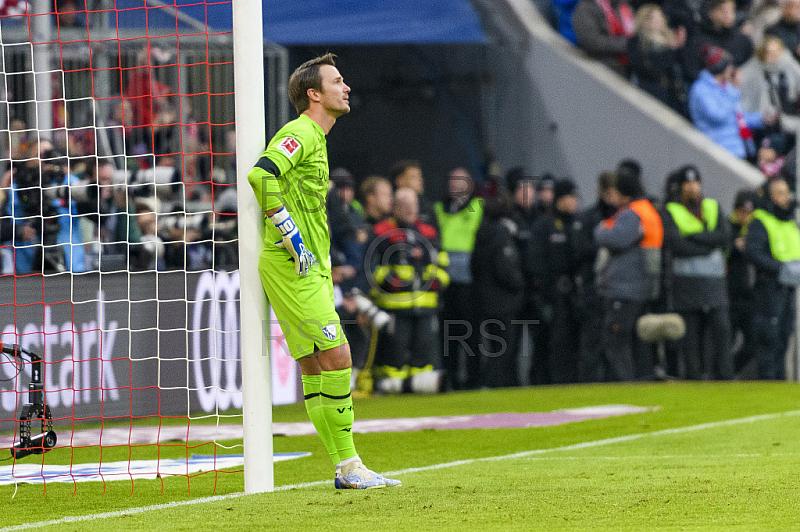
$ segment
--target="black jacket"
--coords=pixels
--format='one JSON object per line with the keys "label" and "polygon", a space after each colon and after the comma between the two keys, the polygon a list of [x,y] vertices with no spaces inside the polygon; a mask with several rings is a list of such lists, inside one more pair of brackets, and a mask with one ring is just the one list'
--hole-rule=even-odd
{"label": "black jacket", "polygon": [[735,243],[736,239],[746,234],[749,229],[748,225],[743,224],[730,220],[731,234],[730,254],[727,263],[728,271],[727,278],[729,299],[732,305],[733,303],[745,304],[752,299],[752,288],[750,278],[750,265],[745,253],[736,248]]}
{"label": "black jacket", "polygon": [[[692,235],[682,236],[670,213],[665,208],[661,213],[664,230],[664,248],[669,250],[672,260],[707,255],[717,249],[726,251],[731,241],[730,228],[728,219],[720,207],[716,227],[713,231],[707,230]],[[672,280],[673,299],[675,310],[680,311],[699,310],[705,308],[716,308],[728,305],[726,278],[686,277],[673,275]]]}
{"label": "black jacket", "polygon": [[733,57],[735,66],[740,67],[753,55],[754,47],[752,40],[741,32],[738,28],[714,28],[710,23],[702,25],[698,34],[696,42],[698,57],[702,48],[705,44],[710,44],[722,48],[730,53]]}
{"label": "black jacket", "polygon": [[[745,252],[746,258],[756,267],[756,278],[754,291],[762,290],[766,288],[779,288],[778,276],[782,263],[773,257],[766,228],[760,220],[754,219],[749,223],[746,239]],[[764,209],[773,214],[780,219],[785,221],[792,218],[794,209],[782,210],[769,201],[765,201]]]}
{"label": "black jacket", "polygon": [[579,223],[575,236],[576,268],[576,275],[581,278],[581,285],[587,290],[593,290],[595,276],[594,269],[596,258],[599,248],[594,238],[594,229],[599,224],[616,213],[616,208],[599,200],[591,207],[578,214],[577,219]]}
{"label": "black jacket", "polygon": [[683,49],[675,50],[666,46],[656,46],[650,43],[643,43],[639,35],[635,35],[628,41],[631,75],[635,76],[638,86],[683,116],[688,116],[687,101],[687,86],[684,73],[686,70],[683,59]]}
{"label": "black jacket", "polygon": [[471,259],[471,269],[475,299],[482,318],[499,318],[508,316],[515,316],[523,304],[525,284],[518,245],[515,240],[518,226],[507,216],[485,217],[476,234],[475,247]]}
{"label": "black jacket", "polygon": [[580,224],[575,216],[557,213],[540,218],[534,226],[530,250],[526,261],[534,277],[534,284],[539,295],[548,301],[553,301],[557,296],[572,292],[574,288],[574,279],[577,269],[576,237]]}

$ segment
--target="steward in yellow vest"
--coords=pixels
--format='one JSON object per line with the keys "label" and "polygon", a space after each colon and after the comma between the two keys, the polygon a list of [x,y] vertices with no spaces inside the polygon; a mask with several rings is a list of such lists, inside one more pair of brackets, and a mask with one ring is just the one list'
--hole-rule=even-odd
{"label": "steward in yellow vest", "polygon": [[[477,307],[471,270],[471,262],[476,236],[484,215],[484,200],[474,196],[474,182],[469,172],[463,168],[455,168],[448,173],[448,193],[443,201],[435,203],[434,210],[440,230],[441,249],[448,254],[450,286],[442,296],[440,323],[444,342],[443,365],[445,372],[445,389],[478,388],[481,374],[480,364],[482,358],[478,350],[478,341],[480,337],[478,319],[479,311]],[[467,369],[467,379],[463,384],[458,378],[462,349]],[[457,337],[459,341],[450,340]]]}
{"label": "steward in yellow vest", "polygon": [[[730,327],[726,275],[726,253],[730,244],[730,224],[716,200],[703,197],[700,172],[693,166],[685,166],[671,173],[667,181],[667,201],[663,218],[668,272],[671,283],[671,295],[674,308],[683,318],[686,324],[686,333],[681,346],[682,363],[675,364],[678,376],[693,379],[733,379],[733,361],[730,351]],[[705,353],[703,341],[708,332],[712,337],[711,353]]]}
{"label": "steward in yellow vest", "polygon": [[767,187],[768,194],[762,207],[755,210],[745,240],[745,254],[756,269],[756,280],[754,288],[754,327],[756,331],[755,350],[758,361],[760,379],[785,379],[785,355],[790,337],[794,328],[795,305],[794,300],[795,287],[800,283],[800,230],[794,220],[796,205],[791,196],[788,184],[781,178],[770,182]]}

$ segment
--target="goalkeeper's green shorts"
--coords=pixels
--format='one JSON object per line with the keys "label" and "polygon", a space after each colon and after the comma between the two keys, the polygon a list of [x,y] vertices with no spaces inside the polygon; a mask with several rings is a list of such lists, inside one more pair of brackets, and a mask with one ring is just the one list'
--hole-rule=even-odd
{"label": "goalkeeper's green shorts", "polygon": [[335,309],[333,286],[329,272],[323,273],[320,265],[314,265],[306,277],[300,277],[295,272],[294,262],[286,259],[286,253],[262,252],[259,262],[259,273],[263,287],[285,337],[286,345],[292,357],[296,360],[315,353],[343,345],[347,340],[341,326],[339,317]]}

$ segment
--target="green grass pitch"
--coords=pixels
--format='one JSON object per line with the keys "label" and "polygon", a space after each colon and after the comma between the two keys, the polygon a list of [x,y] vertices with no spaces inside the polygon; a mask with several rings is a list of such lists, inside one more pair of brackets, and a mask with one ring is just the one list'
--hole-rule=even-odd
{"label": "green grass pitch", "polygon": [[[14,497],[14,486],[0,486],[0,532],[38,523],[45,530],[339,530],[365,527],[374,530],[743,530],[800,530],[800,385],[789,383],[662,383],[524,388],[424,396],[379,397],[356,400],[356,416],[364,418],[478,414],[500,412],[544,412],[558,409],[609,404],[625,404],[660,408],[649,412],[547,427],[516,429],[435,430],[355,435],[358,450],[369,467],[381,472],[401,471],[402,488],[359,491],[335,491],[332,484],[332,468],[317,437],[275,437],[274,451],[313,451],[312,457],[275,464],[275,486],[325,482],[257,495],[224,497],[244,491],[242,473],[203,474],[190,479],[191,493],[187,492],[187,478],[170,477],[160,480],[136,480],[132,494],[130,481],[51,485],[20,485]],[[302,404],[274,408],[274,421],[306,421]],[[142,508],[203,498],[202,502],[151,509]],[[75,461],[89,461],[94,457],[89,450],[75,455]],[[46,455],[49,463],[60,461],[58,451]],[[108,512],[118,512],[101,519],[85,518]]]}

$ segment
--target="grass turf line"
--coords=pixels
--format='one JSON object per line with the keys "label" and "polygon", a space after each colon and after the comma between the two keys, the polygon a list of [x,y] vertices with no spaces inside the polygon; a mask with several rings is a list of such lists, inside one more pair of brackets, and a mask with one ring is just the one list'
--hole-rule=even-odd
{"label": "grass turf line", "polygon": [[[345,513],[380,525],[409,530],[415,527],[459,528],[464,524],[492,527],[498,515],[509,514],[511,528],[578,526],[580,519],[600,510],[587,527],[595,529],[605,511],[615,516],[624,530],[625,515],[636,516],[636,507],[652,508],[654,497],[628,505],[628,495],[650,489],[635,477],[618,491],[597,490],[595,504],[584,508],[589,491],[575,501],[575,489],[594,482],[604,489],[611,479],[629,478],[629,469],[645,469],[667,495],[673,486],[663,478],[664,473],[678,467],[673,479],[692,472],[665,459],[654,459],[651,467],[642,465],[644,455],[674,455],[675,447],[663,448],[665,441],[695,441],[691,449],[682,444],[683,456],[697,455],[698,468],[716,460],[745,468],[765,461],[764,474],[773,473],[775,482],[758,483],[760,491],[739,493],[734,485],[728,490],[739,498],[771,500],[780,507],[791,507],[798,493],[780,480],[788,468],[779,464],[792,449],[783,437],[782,459],[768,456],[773,444],[761,441],[769,432],[764,426],[790,424],[796,432],[798,422],[763,418],[752,431],[743,426],[712,425],[696,438],[669,432],[696,421],[707,423],[798,406],[799,387],[789,384],[702,384],[549,387],[447,395],[431,398],[379,398],[358,404],[360,417],[371,409],[387,409],[386,416],[431,415],[425,409],[457,414],[493,411],[539,411],[618,402],[663,408],[657,412],[534,429],[443,431],[358,435],[358,446],[372,468],[383,471],[407,464],[435,465],[478,457],[485,459],[464,467],[405,474],[403,489],[377,492],[334,492],[327,481],[316,487],[214,502],[197,507],[183,507],[96,523],[81,523],[81,528],[158,529],[169,523],[169,529],[200,530],[221,517],[232,523],[240,522],[240,513],[256,518],[268,528],[290,519],[299,525],[312,518],[335,527],[342,510],[337,501],[346,501]],[[110,483],[108,496],[98,497],[97,486],[79,485],[76,497],[69,497],[74,487],[49,485],[46,497],[41,498],[41,486],[24,486],[2,520],[35,508],[31,519],[21,520],[18,524],[71,514],[88,513],[189,497],[185,492],[186,479],[165,479],[166,495],[153,494],[155,481],[137,482],[133,496],[120,482]],[[276,481],[330,477],[330,468],[314,437],[275,438],[276,450],[315,450],[315,458],[276,464]],[[523,456],[504,462],[491,461],[491,456],[529,451],[533,448],[559,447],[576,458],[557,463],[556,472],[552,463]],[[603,449],[620,451],[620,460],[598,460],[608,475],[595,478],[596,450],[581,447],[588,439],[615,439],[629,437]],[[731,440],[761,442],[754,449],[740,443],[720,454],[726,459],[711,460],[710,434],[731,432]],[[690,528],[719,529],[721,522],[712,515],[716,500],[712,495],[695,495],[713,502],[691,510],[701,516],[692,519]],[[655,523],[637,521],[630,530],[686,526],[678,514]],[[771,529],[753,517],[758,515],[756,504],[738,516],[753,529]],[[242,491],[241,474],[228,476],[218,487],[218,492]],[[285,421],[294,415],[291,408],[276,408],[276,420]],[[559,477],[558,470],[583,469],[577,477]],[[643,438],[636,433],[666,431],[661,438]],[[192,481],[193,497],[202,492],[203,483]],[[556,519],[546,513],[560,508],[568,512]],[[725,478],[735,478],[726,466],[717,472]],[[774,498],[774,490],[787,489],[787,496]],[[559,504],[548,502],[548,485]],[[692,509],[693,505],[682,502],[674,508]],[[484,507],[487,500],[495,500],[497,508]],[[481,500],[473,506],[465,503],[476,496]],[[514,493],[520,496],[516,504],[509,502]],[[716,485],[726,485],[719,478],[710,479]],[[743,449],[754,456],[739,457]],[[394,449],[391,455],[383,454],[386,448]],[[682,500],[679,491],[671,500]],[[71,529],[66,523],[56,529]]]}

